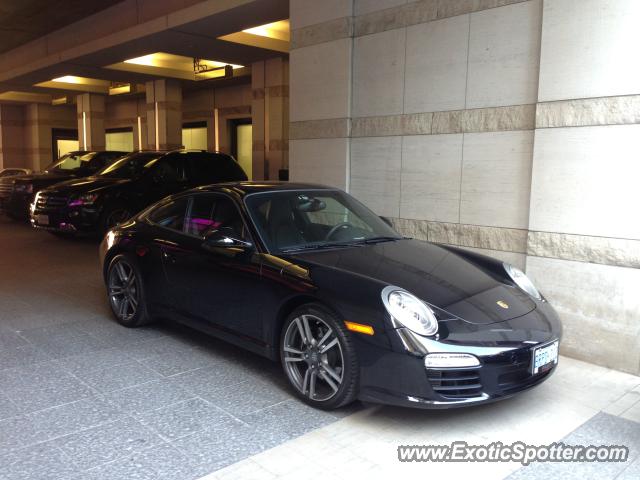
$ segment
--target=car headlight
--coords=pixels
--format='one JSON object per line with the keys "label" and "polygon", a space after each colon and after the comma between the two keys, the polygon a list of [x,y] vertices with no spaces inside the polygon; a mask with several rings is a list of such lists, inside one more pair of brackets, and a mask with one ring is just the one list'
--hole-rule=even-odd
{"label": "car headlight", "polygon": [[85,194],[73,197],[69,200],[68,205],[70,207],[78,206],[93,205],[97,199],[99,195],[96,193],[88,193],[90,194]]}
{"label": "car headlight", "polygon": [[15,191],[19,192],[28,193],[33,193],[33,184],[14,184],[14,187]]}
{"label": "car headlight", "polygon": [[527,276],[524,272],[510,264],[504,263],[503,265],[505,270],[509,276],[514,282],[520,288],[531,296],[538,300],[542,300],[542,296],[535,286]]}
{"label": "car headlight", "polygon": [[399,323],[410,330],[418,334],[428,336],[434,335],[438,330],[438,324],[434,313],[427,305],[418,298],[410,293],[397,287],[389,286],[383,289],[381,294],[383,303],[391,317]]}

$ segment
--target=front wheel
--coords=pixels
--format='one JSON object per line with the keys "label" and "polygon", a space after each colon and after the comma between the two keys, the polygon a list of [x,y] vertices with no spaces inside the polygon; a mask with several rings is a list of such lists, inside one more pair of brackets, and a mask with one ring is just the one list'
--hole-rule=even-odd
{"label": "front wheel", "polygon": [[100,227],[103,234],[120,224],[124,222],[130,218],[132,214],[128,207],[124,205],[116,205],[109,209],[104,212],[101,218],[101,223]]}
{"label": "front wheel", "polygon": [[283,327],[280,344],[281,362],[286,375],[297,396],[312,406],[328,410],[338,408],[354,401],[357,395],[359,369],[355,351],[349,333],[341,322],[328,310],[319,304],[310,304],[297,308],[287,319]]}
{"label": "front wheel", "polygon": [[127,327],[136,327],[151,322],[146,307],[144,296],[144,291],[141,276],[137,267],[134,261],[124,254],[119,254],[112,259],[109,265],[107,276],[107,286],[109,301],[112,311],[118,322]]}

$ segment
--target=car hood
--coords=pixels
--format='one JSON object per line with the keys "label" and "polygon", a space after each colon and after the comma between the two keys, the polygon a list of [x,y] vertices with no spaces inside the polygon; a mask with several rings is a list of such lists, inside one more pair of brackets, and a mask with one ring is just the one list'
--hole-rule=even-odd
{"label": "car hood", "polygon": [[[517,288],[501,282],[493,275],[455,251],[431,243],[408,239],[357,247],[299,252],[288,256],[292,261],[305,264],[313,270],[314,265],[338,269],[371,278],[387,284],[403,288],[417,296],[427,303],[445,311],[439,316],[445,318],[447,313],[471,323],[486,324],[514,319],[530,312],[536,308],[535,302],[525,293]],[[507,304],[507,308],[499,306],[498,302]]]}
{"label": "car hood", "polygon": [[58,184],[53,188],[57,193],[69,195],[72,194],[81,194],[95,192],[117,185],[128,183],[131,180],[105,177],[94,176],[92,177],[88,177],[66,181]]}
{"label": "car hood", "polygon": [[71,174],[61,173],[51,174],[44,173],[40,174],[36,174],[22,175],[15,177],[15,184],[32,184],[37,187],[43,188],[47,186],[66,181],[70,179],[75,178],[75,176]]}

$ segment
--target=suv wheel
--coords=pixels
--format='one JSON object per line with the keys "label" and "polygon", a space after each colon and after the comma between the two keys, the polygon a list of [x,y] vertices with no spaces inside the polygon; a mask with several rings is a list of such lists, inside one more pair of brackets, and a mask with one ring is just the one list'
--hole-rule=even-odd
{"label": "suv wheel", "polygon": [[128,208],[124,205],[117,205],[103,212],[101,224],[102,233],[105,233],[112,228],[124,222],[130,218],[132,214]]}

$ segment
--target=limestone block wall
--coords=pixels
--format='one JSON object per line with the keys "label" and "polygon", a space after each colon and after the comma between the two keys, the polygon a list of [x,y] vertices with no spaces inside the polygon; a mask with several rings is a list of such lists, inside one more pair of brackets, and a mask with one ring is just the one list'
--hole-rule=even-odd
{"label": "limestone block wall", "polygon": [[634,51],[639,39],[640,3],[634,0],[334,0],[327,2],[292,0],[290,167],[292,179],[328,183],[348,190],[380,213],[392,218],[398,230],[409,236],[477,250],[524,268],[558,309],[566,327],[564,354],[640,374],[640,296],[635,293],[640,282],[640,217],[634,212],[640,202],[638,148],[640,141],[640,58]]}

